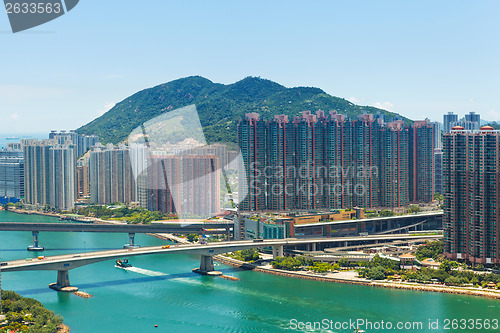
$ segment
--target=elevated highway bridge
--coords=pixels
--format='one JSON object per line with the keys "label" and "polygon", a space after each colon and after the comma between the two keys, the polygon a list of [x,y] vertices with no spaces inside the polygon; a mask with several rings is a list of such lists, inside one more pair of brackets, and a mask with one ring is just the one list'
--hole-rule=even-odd
{"label": "elevated highway bridge", "polygon": [[9,261],[0,263],[0,272],[44,270],[54,270],[58,271],[56,283],[54,289],[59,290],[70,287],[68,271],[75,268],[90,264],[108,260],[115,260],[121,258],[144,255],[174,253],[180,252],[200,255],[201,259],[199,271],[204,274],[214,270],[213,261],[213,255],[252,248],[263,247],[271,247],[273,250],[273,257],[282,256],[284,247],[301,245],[306,244],[331,243],[368,242],[391,241],[398,240],[431,239],[441,239],[442,235],[415,236],[414,235],[381,235],[331,238],[303,239],[288,239],[220,242],[205,244],[188,244],[168,246],[156,246],[150,247],[79,253],[46,257],[40,260],[35,259],[30,261],[22,260]]}

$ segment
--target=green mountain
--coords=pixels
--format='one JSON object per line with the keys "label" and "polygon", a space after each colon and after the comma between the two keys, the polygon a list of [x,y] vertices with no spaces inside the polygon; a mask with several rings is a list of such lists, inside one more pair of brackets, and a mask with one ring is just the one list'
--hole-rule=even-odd
{"label": "green mountain", "polygon": [[[256,77],[248,77],[235,83],[227,85],[214,83],[207,79],[199,76],[194,76],[176,80],[140,91],[120,102],[102,116],[83,126],[76,131],[81,134],[98,134],[103,143],[116,143],[126,140],[131,131],[145,122],[163,113],[192,104],[196,105],[206,138],[209,143],[220,142],[236,142],[236,128],[238,121],[247,112],[257,112],[265,119],[269,119],[278,114],[285,114],[292,118],[306,110],[313,111],[322,110],[326,111],[335,110],[352,118],[365,112],[370,113],[380,113],[389,117],[401,117],[395,113],[369,106],[358,106],[342,98],[329,95],[319,88],[309,87],[287,88],[272,81]],[[411,120],[402,117],[406,122],[411,123]]]}

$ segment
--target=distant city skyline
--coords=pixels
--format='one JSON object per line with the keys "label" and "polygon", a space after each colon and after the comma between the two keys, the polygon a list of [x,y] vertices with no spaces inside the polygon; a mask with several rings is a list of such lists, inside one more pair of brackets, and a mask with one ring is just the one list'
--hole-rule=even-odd
{"label": "distant city skyline", "polygon": [[416,120],[427,118],[442,122],[442,115],[451,111],[461,116],[471,111],[478,112],[483,120],[500,120],[500,99],[495,92],[500,71],[500,45],[495,42],[500,26],[497,16],[500,6],[498,1],[483,1],[476,3],[456,1],[404,3],[393,1],[371,3],[318,1],[313,4],[295,1],[236,3],[231,1],[203,2],[145,2],[140,5],[116,0],[103,2],[84,2],[63,17],[28,31],[12,35],[6,14],[0,14],[0,41],[2,45],[2,74],[0,81],[0,133],[33,133],[48,132],[53,129],[76,129],[109,110],[113,105],[140,90],[183,77],[197,75],[225,84],[236,82],[247,76],[259,76],[287,86],[315,86],[332,95],[347,99],[356,104],[380,107]]}

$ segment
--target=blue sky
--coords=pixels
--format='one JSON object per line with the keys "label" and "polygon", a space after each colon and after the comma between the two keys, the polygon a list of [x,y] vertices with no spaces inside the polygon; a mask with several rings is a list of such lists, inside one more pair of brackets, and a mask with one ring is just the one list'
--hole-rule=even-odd
{"label": "blue sky", "polygon": [[25,32],[12,34],[6,13],[0,12],[0,133],[38,133],[56,129],[72,129],[87,123],[136,91],[189,75],[201,75],[215,82],[231,83],[248,76],[260,76],[288,86],[316,86],[333,95],[346,98],[358,104],[380,106],[414,119],[428,118],[442,121],[442,114],[451,111],[461,114],[471,111],[479,112],[485,120],[500,120],[500,19],[500,1],[292,1],[255,1],[80,0],[79,4],[69,13],[53,21]]}

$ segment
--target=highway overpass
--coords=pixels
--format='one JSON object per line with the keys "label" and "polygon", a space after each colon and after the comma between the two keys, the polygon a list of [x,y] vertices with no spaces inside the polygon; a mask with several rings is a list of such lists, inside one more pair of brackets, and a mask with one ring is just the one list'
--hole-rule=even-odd
{"label": "highway overpass", "polygon": [[283,250],[284,246],[293,246],[307,244],[325,243],[329,243],[368,242],[427,239],[441,239],[442,235],[413,236],[411,235],[374,235],[372,236],[342,237],[336,238],[301,239],[288,239],[253,241],[239,241],[221,242],[205,244],[196,244],[174,245],[167,248],[161,246],[157,246],[131,249],[121,249],[105,251],[80,253],[47,257],[41,260],[36,259],[31,261],[21,260],[2,262],[0,268],[0,272],[43,270],[58,270],[57,284],[54,286],[59,290],[63,288],[70,287],[68,270],[75,268],[94,263],[103,261],[135,256],[156,254],[175,253],[181,252],[184,253],[197,254],[201,255],[200,272],[206,273],[214,270],[213,261],[213,255],[259,247],[272,247],[274,257],[283,255]]}
{"label": "highway overpass", "polygon": [[129,233],[129,243],[125,245],[125,248],[130,248],[137,247],[134,241],[135,233],[159,233],[182,234],[188,234],[192,233],[199,234],[225,234],[229,236],[234,225],[234,222],[218,222],[188,223],[155,223],[146,225],[140,224],[127,224],[121,223],[105,224],[83,223],[37,223],[15,222],[0,222],[0,231],[31,231],[33,236],[33,245],[28,247],[28,250],[35,251],[41,251],[44,249],[39,243],[38,237],[40,232],[84,232],[117,233]]}

